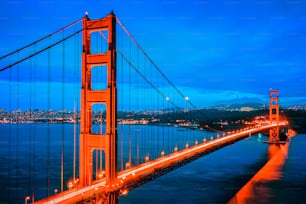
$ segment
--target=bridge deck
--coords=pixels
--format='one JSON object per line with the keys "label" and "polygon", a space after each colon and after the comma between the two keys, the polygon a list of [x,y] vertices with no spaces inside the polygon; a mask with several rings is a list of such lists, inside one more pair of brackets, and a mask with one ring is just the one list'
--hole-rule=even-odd
{"label": "bridge deck", "polygon": [[227,145],[242,139],[250,136],[250,135],[264,131],[276,126],[285,126],[288,124],[284,122],[277,124],[271,124],[262,126],[254,127],[250,129],[246,129],[239,132],[224,136],[220,136],[219,138],[202,143],[196,145],[174,153],[166,155],[155,160],[149,161],[147,162],[124,171],[120,172],[118,176],[118,183],[111,186],[106,185],[105,179],[94,183],[92,186],[81,188],[77,188],[63,192],[57,194],[36,202],[34,203],[75,203],[89,198],[94,197],[99,194],[104,194],[122,189],[125,189],[132,185],[156,173],[157,172],[170,167],[178,163],[204,153],[211,152],[219,148]]}

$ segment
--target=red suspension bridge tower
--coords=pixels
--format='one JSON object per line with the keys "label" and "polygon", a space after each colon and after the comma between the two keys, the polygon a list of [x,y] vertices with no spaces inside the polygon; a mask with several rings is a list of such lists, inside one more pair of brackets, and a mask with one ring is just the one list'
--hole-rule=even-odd
{"label": "red suspension bridge tower", "polygon": [[[112,13],[102,19],[94,20],[90,20],[87,15],[83,20],[83,36],[82,67],[82,81],[81,98],[80,135],[80,185],[84,187],[87,186],[92,185],[93,177],[93,150],[102,150],[105,154],[105,173],[107,186],[115,183],[117,176],[117,104],[116,71],[116,16]],[[95,104],[104,104],[106,107],[106,134],[93,134],[92,129],[92,106]],[[94,66],[106,66],[107,74],[107,88],[103,90],[93,90],[92,87],[91,73]],[[90,46],[91,40],[91,34],[95,32],[101,32],[103,31],[107,33],[108,48],[106,52],[92,54]]]}
{"label": "red suspension bridge tower", "polygon": [[[278,124],[279,122],[279,94],[278,90],[274,90],[270,89],[270,100],[269,109],[270,123],[273,123]],[[277,126],[275,127],[270,129],[269,132],[269,142],[274,143],[276,143],[280,142],[279,131],[279,126]]]}

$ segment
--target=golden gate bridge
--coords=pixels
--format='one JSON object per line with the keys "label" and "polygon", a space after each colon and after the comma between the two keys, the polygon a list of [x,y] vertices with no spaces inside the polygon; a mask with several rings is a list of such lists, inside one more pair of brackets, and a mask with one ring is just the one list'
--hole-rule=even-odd
{"label": "golden gate bridge", "polygon": [[[116,203],[119,196],[144,183],[154,179],[199,157],[257,133],[269,131],[269,144],[280,144],[286,141],[281,141],[279,133],[280,129],[288,126],[288,122],[279,118],[278,90],[270,90],[269,119],[231,131],[218,131],[203,122],[210,117],[192,103],[191,97],[184,95],[154,62],[116,16],[111,13],[102,19],[90,20],[88,15],[46,36],[16,50],[0,57],[1,102],[2,150],[1,157],[7,158],[8,163],[4,171],[7,178],[6,184],[7,202],[44,203]],[[42,124],[38,130],[37,123]],[[24,165],[26,169],[20,172]],[[71,131],[67,131],[68,124]]]}

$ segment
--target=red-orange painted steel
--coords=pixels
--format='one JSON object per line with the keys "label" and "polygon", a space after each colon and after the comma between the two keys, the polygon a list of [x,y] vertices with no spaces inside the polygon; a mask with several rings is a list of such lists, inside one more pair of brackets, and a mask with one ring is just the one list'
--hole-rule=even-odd
{"label": "red-orange painted steel", "polygon": [[[80,186],[84,187],[92,185],[93,179],[93,150],[103,150],[105,153],[105,174],[107,184],[112,184],[116,182],[117,178],[117,99],[116,76],[116,16],[112,13],[104,18],[97,20],[91,20],[86,16],[83,20],[83,33],[82,69],[82,84],[81,95],[80,142]],[[92,106],[95,104],[105,104],[106,108],[106,133],[102,135],[94,135],[92,132]],[[106,67],[108,75],[107,78],[107,88],[104,90],[91,90],[91,71],[94,66],[99,66],[101,65],[107,66]],[[108,49],[105,53],[91,54],[90,47],[91,33],[100,31],[108,31]],[[98,142],[100,137],[102,139]]]}
{"label": "red-orange painted steel", "polygon": [[[278,90],[274,90],[270,89],[270,102],[269,107],[270,123],[279,123],[279,94]],[[272,128],[269,131],[269,141],[272,142],[278,142],[280,141],[279,132],[279,126]]]}

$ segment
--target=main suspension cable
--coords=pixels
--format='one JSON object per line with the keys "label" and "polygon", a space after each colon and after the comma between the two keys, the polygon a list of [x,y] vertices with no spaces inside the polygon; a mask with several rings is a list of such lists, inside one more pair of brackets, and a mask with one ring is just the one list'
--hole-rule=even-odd
{"label": "main suspension cable", "polygon": [[25,49],[40,42],[57,34],[58,33],[59,33],[77,24],[82,21],[83,18],[81,18],[76,21],[50,34],[28,44],[16,50],[4,55],[0,57],[0,61],[1,60],[16,53]]}
{"label": "main suspension cable", "polygon": [[[10,68],[22,62],[39,54],[61,43],[69,39],[77,34],[81,32],[85,29],[89,28],[98,22],[97,20],[96,22],[95,22],[91,24],[86,26],[86,27],[79,30],[52,44],[48,46],[21,59],[0,69],[0,72]],[[24,49],[30,46],[29,44],[28,46],[24,46],[23,50]],[[34,42],[30,44],[33,45],[37,43],[38,42]],[[68,25],[67,28],[72,26],[72,23],[69,27]],[[65,30],[63,30],[58,31],[61,32]],[[8,56],[11,55],[9,52]],[[74,25],[77,23],[75,22],[73,25]],[[80,20],[76,21],[79,22]],[[3,58],[2,56],[1,60]],[[20,51],[15,51],[18,52]],[[49,39],[50,41],[50,38]]]}

